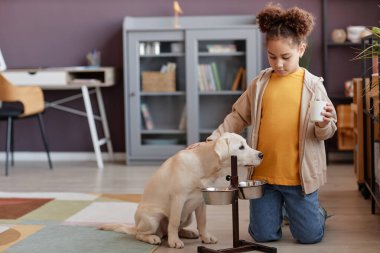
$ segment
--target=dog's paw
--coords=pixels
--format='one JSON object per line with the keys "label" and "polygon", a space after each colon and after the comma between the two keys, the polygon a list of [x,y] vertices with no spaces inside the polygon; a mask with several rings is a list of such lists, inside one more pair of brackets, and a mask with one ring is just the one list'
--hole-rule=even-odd
{"label": "dog's paw", "polygon": [[155,235],[149,235],[138,234],[136,235],[136,239],[138,239],[138,240],[146,242],[153,245],[157,245],[161,244],[161,238],[159,236]]}
{"label": "dog's paw", "polygon": [[183,229],[178,232],[180,233],[178,233],[180,238],[193,239],[197,239],[199,236],[200,235],[196,232],[191,230]]}
{"label": "dog's paw", "polygon": [[206,234],[205,236],[201,236],[202,242],[202,243],[209,244],[215,244],[219,241],[218,240],[217,238],[210,234]]}
{"label": "dog's paw", "polygon": [[174,248],[175,248],[179,249],[184,247],[184,243],[177,237],[178,238],[169,238],[168,241],[169,247]]}
{"label": "dog's paw", "polygon": [[160,237],[159,237],[156,235],[151,235],[148,239],[149,243],[155,245],[161,244],[161,240]]}

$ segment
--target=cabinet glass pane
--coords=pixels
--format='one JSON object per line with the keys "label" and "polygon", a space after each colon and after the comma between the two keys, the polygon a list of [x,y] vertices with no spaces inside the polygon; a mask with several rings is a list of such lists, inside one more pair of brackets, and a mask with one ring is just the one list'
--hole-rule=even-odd
{"label": "cabinet glass pane", "polygon": [[198,40],[198,78],[199,104],[199,139],[204,140],[222,123],[225,117],[231,110],[233,104],[238,98],[242,94],[242,90],[246,89],[246,40]]}
{"label": "cabinet glass pane", "polygon": [[[146,105],[146,107],[150,115],[153,125],[153,129],[169,129],[178,130],[185,103],[185,96],[151,96],[147,97],[141,97],[141,103]],[[146,129],[145,125],[143,129]]]}
{"label": "cabinet glass pane", "polygon": [[[184,57],[168,56],[163,57],[140,57],[140,63],[141,83],[140,87],[141,91],[185,91],[185,70]],[[170,72],[162,73],[160,72],[163,66],[169,66],[168,63],[175,67],[174,73]]]}
{"label": "cabinet glass pane", "polygon": [[[246,66],[245,55],[246,42],[243,40],[231,40],[223,41],[199,41],[198,46],[199,51],[198,54],[199,57],[198,62],[198,90],[202,92],[207,91],[220,91],[244,89],[246,87],[245,72]],[[237,83],[234,85],[235,79]]]}
{"label": "cabinet glass pane", "polygon": [[246,47],[245,40],[202,40],[204,41],[199,41],[199,47],[198,45],[199,51],[200,53],[204,52],[217,54],[218,53],[226,53],[224,54],[231,53],[242,52],[246,52]]}
{"label": "cabinet glass pane", "polygon": [[205,96],[200,96],[199,100],[200,106],[199,120],[200,128],[199,126],[200,132],[200,137],[204,134],[208,134],[208,137],[222,122],[225,117],[231,110],[233,104],[237,99],[240,95],[227,95],[223,96],[219,95],[207,95]]}
{"label": "cabinet glass pane", "polygon": [[[176,95],[160,96],[143,96],[141,99],[141,131],[142,135],[141,142],[142,145],[162,145],[185,144],[186,117],[184,112],[185,108],[185,96],[180,94]],[[162,141],[158,140],[162,139]]]}
{"label": "cabinet glass pane", "polygon": [[148,134],[143,134],[142,137],[142,145],[150,146],[151,145],[158,146],[179,145],[186,145],[186,135],[184,134],[155,134],[152,133]]}
{"label": "cabinet glass pane", "polygon": [[168,55],[179,56],[183,56],[184,54],[184,43],[179,41],[140,41],[139,46],[139,55],[142,56],[164,56]]}

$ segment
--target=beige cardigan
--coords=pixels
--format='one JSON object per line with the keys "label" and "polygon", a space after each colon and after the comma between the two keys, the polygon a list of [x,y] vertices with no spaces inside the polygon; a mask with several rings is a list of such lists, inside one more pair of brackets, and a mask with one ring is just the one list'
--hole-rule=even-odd
{"label": "beige cardigan", "polygon": [[[315,76],[305,69],[304,83],[302,91],[302,96],[300,116],[300,132],[299,145],[300,173],[302,188],[306,195],[313,192],[326,182],[326,158],[324,140],[331,138],[337,129],[336,124],[336,110],[333,111],[333,119],[325,128],[320,128],[310,121],[310,102],[314,100],[319,100],[331,102],[323,85],[323,79]],[[214,140],[224,132],[230,132],[241,133],[245,128],[250,126],[250,138],[248,141],[253,148],[257,149],[257,144],[261,115],[262,98],[264,93],[265,88],[273,71],[270,67],[264,70],[253,80],[248,88],[233,105],[232,112],[225,117],[224,121],[206,140]],[[247,177],[251,177],[253,169],[249,172]]]}

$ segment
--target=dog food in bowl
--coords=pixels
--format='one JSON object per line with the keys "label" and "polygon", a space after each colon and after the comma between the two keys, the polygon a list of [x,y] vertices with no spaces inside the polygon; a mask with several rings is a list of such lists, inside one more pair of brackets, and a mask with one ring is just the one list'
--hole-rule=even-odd
{"label": "dog food in bowl", "polygon": [[233,189],[229,187],[207,187],[209,188],[204,188],[201,190],[202,192],[205,203],[209,205],[228,205],[233,203],[234,191],[237,189]]}
{"label": "dog food in bowl", "polygon": [[240,199],[254,199],[262,197],[263,193],[263,185],[267,183],[266,182],[262,180],[247,180],[249,181],[245,181],[239,182],[238,187],[239,190],[238,195]]}

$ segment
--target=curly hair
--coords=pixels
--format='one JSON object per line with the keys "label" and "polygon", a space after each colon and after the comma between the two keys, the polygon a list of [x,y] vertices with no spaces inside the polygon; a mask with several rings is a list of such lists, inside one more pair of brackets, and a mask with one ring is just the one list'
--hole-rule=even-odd
{"label": "curly hair", "polygon": [[257,16],[257,22],[261,31],[267,35],[267,40],[271,39],[286,38],[290,38],[298,45],[303,42],[307,43],[306,42],[307,37],[311,32],[314,26],[314,18],[312,14],[302,9],[295,7],[288,9],[284,9],[279,5],[269,4],[262,10],[261,10]]}

